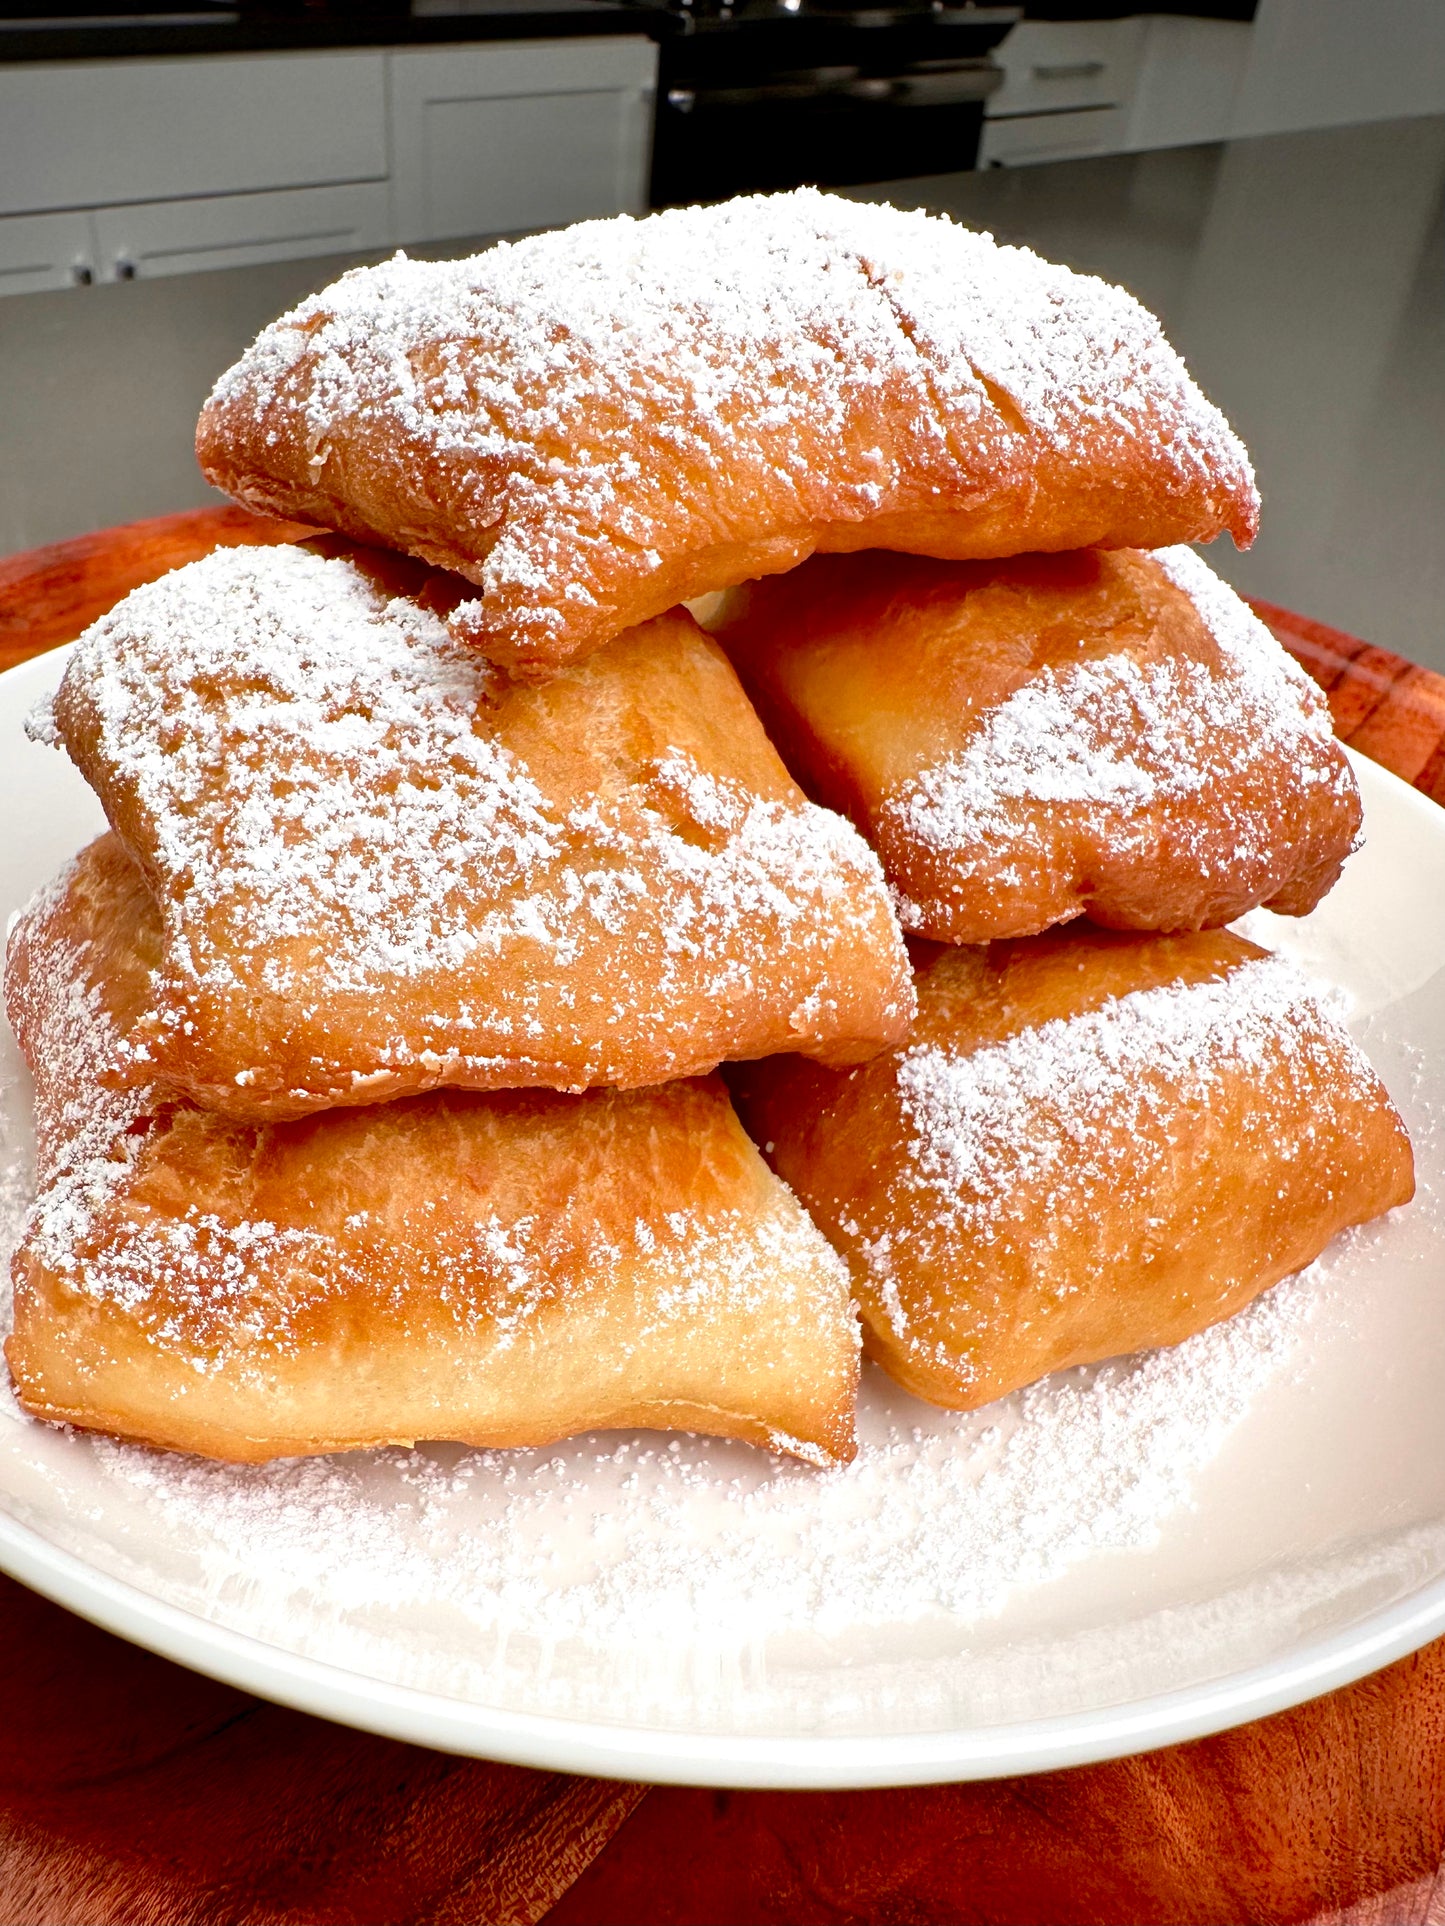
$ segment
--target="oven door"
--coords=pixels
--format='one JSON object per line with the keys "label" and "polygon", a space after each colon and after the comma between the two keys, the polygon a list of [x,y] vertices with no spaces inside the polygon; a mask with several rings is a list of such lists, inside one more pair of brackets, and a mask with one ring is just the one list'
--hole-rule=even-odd
{"label": "oven door", "polygon": [[720,199],[737,192],[785,189],[801,185],[838,186],[971,169],[976,163],[984,101],[1002,83],[1002,72],[988,59],[917,61],[892,72],[873,72],[860,65],[835,65],[770,74],[741,85],[731,74],[725,84],[710,86],[702,75],[686,84],[663,84],[659,91],[652,180],[653,206]]}

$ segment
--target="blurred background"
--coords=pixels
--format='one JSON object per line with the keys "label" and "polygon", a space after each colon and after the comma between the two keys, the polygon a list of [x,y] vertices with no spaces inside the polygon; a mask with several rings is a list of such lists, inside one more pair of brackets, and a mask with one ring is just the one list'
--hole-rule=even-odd
{"label": "blurred background", "polygon": [[941,210],[1126,284],[1151,307],[1252,447],[1266,499],[1264,530],[1252,554],[1212,557],[1239,586],[1445,668],[1445,0],[1277,0],[1132,11],[1127,5],[970,6],[939,0],[84,0],[61,7],[0,0],[0,554],[211,500],[189,452],[195,415],[212,382],[266,321],[348,265],[392,250],[452,254],[547,225],[807,182]]}

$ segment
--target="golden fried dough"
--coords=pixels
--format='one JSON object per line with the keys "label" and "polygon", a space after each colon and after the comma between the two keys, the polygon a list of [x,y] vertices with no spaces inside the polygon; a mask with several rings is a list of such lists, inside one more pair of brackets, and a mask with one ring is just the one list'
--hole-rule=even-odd
{"label": "golden fried dough", "polygon": [[919,1016],[907,1047],[850,1072],[830,1072],[791,1058],[745,1068],[732,1078],[745,1123],[850,1267],[868,1349],[907,1390],[959,1409],[983,1404],[1055,1370],[1182,1339],[1235,1312],[1266,1287],[1311,1261],[1336,1232],[1409,1199],[1414,1168],[1406,1131],[1369,1064],[1288,964],[1226,931],[1158,937],[1087,931],[972,949],[927,949],[918,966]]}
{"label": "golden fried dough", "polygon": [[1124,292],[936,217],[806,192],[599,222],[497,246],[466,261],[389,263],[352,272],[274,323],[218,384],[200,418],[196,449],[207,477],[248,506],[342,531],[460,572],[484,591],[452,614],[457,632],[515,672],[540,676],[680,601],[791,567],[813,552],[882,548],[955,558],[1208,539],[1227,529],[1244,546],[1257,528],[1258,500],[1245,451],[1163,338],[1157,322]]}
{"label": "golden fried dough", "polygon": [[881,554],[815,558],[793,573],[733,591],[711,621],[791,770],[817,800],[848,814],[879,852],[905,929],[939,941],[970,943],[1034,933],[1083,913],[1107,927],[1170,930],[1225,924],[1263,901],[1278,912],[1305,914],[1333,884],[1360,828],[1359,793],[1320,692],[1240,599],[1187,548],[1150,555],[1124,549],[986,563],[947,563]]}
{"label": "golden fried dough", "polygon": [[165,1080],[207,1106],[262,1121],[439,1088],[636,1086],[706,1071],[724,1059],[791,1050],[851,1062],[904,1035],[913,1005],[909,968],[876,859],[846,821],[805,802],[774,753],[724,657],[681,610],[631,632],[541,689],[516,684],[448,636],[434,605],[447,586],[402,557],[334,557],[279,547],[223,551],[136,591],[81,637],[54,702],[54,725],[158,897],[163,927],[153,999],[121,1041],[115,1074],[131,1081]]}
{"label": "golden fried dough", "polygon": [[23,917],[10,946],[6,1002],[37,1085],[42,1187],[15,1260],[16,1325],[6,1351],[21,1402],[35,1415],[238,1461],[433,1438],[499,1445],[538,1444],[589,1428],[642,1425],[735,1436],[822,1463],[851,1458],[858,1341],[844,1267],[747,1141],[716,1078],[627,1093],[443,1093],[267,1127],[232,1121],[151,1090],[103,1091],[95,1072],[143,1006],[160,935],[153,900],[114,837],[93,844]]}

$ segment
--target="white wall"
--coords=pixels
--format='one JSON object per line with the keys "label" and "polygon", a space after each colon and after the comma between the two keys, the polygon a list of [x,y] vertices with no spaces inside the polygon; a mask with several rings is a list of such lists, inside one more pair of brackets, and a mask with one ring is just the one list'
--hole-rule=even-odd
{"label": "white wall", "polygon": [[1259,0],[1246,64],[1236,102],[1233,132],[1237,135],[1262,134],[1401,117],[1445,113],[1445,0]]}

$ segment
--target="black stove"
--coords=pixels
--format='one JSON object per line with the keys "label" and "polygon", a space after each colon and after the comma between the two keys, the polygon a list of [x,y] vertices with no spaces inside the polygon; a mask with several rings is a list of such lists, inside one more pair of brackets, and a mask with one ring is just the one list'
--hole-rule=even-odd
{"label": "black stove", "polygon": [[1020,16],[1021,8],[939,4],[939,0],[662,0],[677,29],[662,39],[652,178],[653,206],[723,198],[732,193],[806,185],[837,186],[967,169],[975,165],[984,102],[1003,77],[989,55]]}

